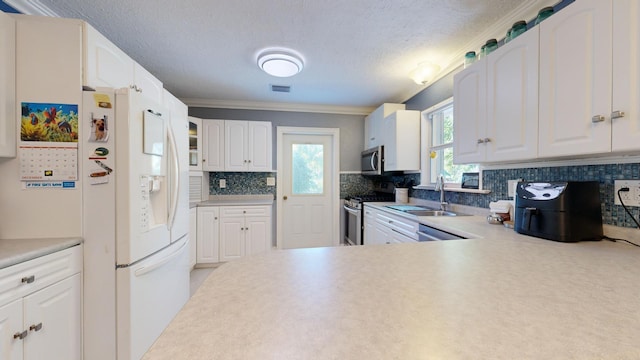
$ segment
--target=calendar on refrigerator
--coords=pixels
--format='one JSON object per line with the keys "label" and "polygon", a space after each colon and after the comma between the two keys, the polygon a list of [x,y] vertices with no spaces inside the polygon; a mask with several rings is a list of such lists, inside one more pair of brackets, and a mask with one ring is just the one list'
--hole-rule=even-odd
{"label": "calendar on refrigerator", "polygon": [[74,181],[78,179],[78,104],[68,104],[32,102],[21,102],[21,119],[19,152],[20,166],[20,180],[25,181]]}
{"label": "calendar on refrigerator", "polygon": [[20,161],[20,172],[21,180],[26,181],[47,181],[78,180],[78,148],[77,143],[66,143],[62,144],[58,143],[45,145],[41,142],[34,145],[30,144],[26,147],[24,144],[19,147]]}

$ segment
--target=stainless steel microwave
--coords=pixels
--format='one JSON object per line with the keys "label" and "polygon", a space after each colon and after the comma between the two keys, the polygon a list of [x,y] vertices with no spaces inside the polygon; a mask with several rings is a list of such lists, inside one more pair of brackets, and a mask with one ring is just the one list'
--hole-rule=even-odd
{"label": "stainless steel microwave", "polygon": [[361,173],[365,175],[382,175],[383,171],[384,161],[384,146],[379,146],[363,151],[361,154]]}

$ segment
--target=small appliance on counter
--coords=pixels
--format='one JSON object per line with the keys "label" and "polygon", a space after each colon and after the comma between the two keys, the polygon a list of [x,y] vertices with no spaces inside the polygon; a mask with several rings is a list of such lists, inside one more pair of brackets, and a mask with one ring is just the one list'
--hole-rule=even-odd
{"label": "small appliance on counter", "polygon": [[603,236],[602,216],[598,182],[594,181],[586,182],[579,182],[570,181],[566,182],[519,182],[516,189],[515,230],[519,233],[551,240],[565,242],[573,242],[591,240],[601,240]]}

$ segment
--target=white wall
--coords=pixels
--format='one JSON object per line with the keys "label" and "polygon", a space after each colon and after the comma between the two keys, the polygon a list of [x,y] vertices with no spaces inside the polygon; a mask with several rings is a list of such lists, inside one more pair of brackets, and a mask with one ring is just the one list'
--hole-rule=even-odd
{"label": "white wall", "polygon": [[[37,17],[21,17],[17,24],[16,59],[16,68],[17,135],[19,140],[20,122],[20,102],[31,102],[76,104],[81,105],[82,95],[82,26],[80,21]],[[53,189],[23,189],[19,176],[19,151],[16,159],[0,159],[0,238],[32,238],[81,236],[81,185],[78,181],[74,190]]]}

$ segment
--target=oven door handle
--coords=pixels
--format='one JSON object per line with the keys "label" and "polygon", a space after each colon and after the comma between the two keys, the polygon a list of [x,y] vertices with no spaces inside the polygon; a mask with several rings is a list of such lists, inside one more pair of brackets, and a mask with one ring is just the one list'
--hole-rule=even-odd
{"label": "oven door handle", "polygon": [[356,209],[353,209],[347,206],[348,205],[343,205],[343,208],[348,212],[351,214],[356,215],[356,216],[360,215],[360,211]]}

